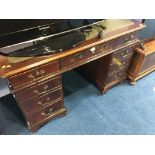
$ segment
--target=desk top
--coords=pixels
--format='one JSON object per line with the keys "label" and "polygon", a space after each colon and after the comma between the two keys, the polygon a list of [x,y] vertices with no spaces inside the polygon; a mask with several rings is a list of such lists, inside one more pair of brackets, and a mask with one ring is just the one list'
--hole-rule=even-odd
{"label": "desk top", "polygon": [[9,57],[0,55],[0,77],[7,77],[18,74],[18,73],[23,72],[29,69],[51,62],[65,57],[79,52],[105,42],[116,38],[129,33],[139,30],[145,27],[146,26],[142,24],[135,20],[122,20],[111,19],[107,20],[104,20],[102,24],[107,27],[103,38],[94,38],[93,36],[95,35],[95,31],[87,38],[85,42],[74,48],[70,50],[64,51],[61,53],[54,54],[50,55],[34,57]]}

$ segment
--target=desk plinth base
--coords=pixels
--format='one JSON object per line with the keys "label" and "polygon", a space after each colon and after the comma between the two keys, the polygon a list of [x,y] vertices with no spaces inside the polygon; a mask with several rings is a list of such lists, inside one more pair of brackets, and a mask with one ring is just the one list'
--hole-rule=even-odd
{"label": "desk plinth base", "polygon": [[52,114],[48,117],[43,120],[42,120],[39,122],[35,124],[33,124],[31,125],[27,120],[27,125],[29,129],[32,133],[35,133],[38,129],[39,128],[46,123],[51,120],[57,117],[62,117],[66,115],[67,114],[67,110],[64,108]]}

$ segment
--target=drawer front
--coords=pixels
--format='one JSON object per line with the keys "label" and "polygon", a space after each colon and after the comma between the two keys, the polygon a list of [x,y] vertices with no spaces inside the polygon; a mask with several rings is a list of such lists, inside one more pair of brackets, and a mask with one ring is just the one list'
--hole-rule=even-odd
{"label": "drawer front", "polygon": [[113,74],[111,73],[121,70],[127,70],[131,60],[132,56],[131,55],[123,59],[118,59],[114,57],[112,57],[112,61],[109,68],[109,74]]}
{"label": "drawer front", "polygon": [[100,54],[99,46],[94,46],[96,47],[93,47],[83,51],[83,52],[78,53],[67,57],[60,60],[60,64],[62,70],[63,69],[73,65],[78,64],[83,61],[92,57],[98,54],[99,52]]}
{"label": "drawer front", "polygon": [[102,44],[100,44],[100,48],[101,52],[105,52],[105,53],[111,50],[115,49],[116,45],[116,40],[118,39],[114,39],[112,40],[111,40]]}
{"label": "drawer front", "polygon": [[120,81],[118,80],[122,79],[126,77],[126,71],[125,70],[121,70],[121,71],[115,73],[111,75],[107,76],[106,83],[106,85],[116,81]]}
{"label": "drawer front", "polygon": [[116,47],[123,46],[121,45],[126,44],[136,39],[138,39],[138,34],[140,33],[136,32],[132,32],[132,33],[122,36],[118,38],[116,43]]}
{"label": "drawer front", "polygon": [[39,83],[39,84],[26,89],[21,90],[14,94],[16,99],[19,103],[22,103],[35,97],[42,94],[47,92],[48,91],[53,89],[59,86],[61,86],[61,84],[60,77],[58,76],[48,81],[42,82],[44,83]]}
{"label": "drawer front", "polygon": [[34,124],[38,123],[43,120],[49,117],[55,112],[64,108],[63,100],[62,99],[58,101],[57,101],[54,103],[50,105],[49,105],[46,107],[30,115],[29,115],[27,119],[28,119],[31,125]]}
{"label": "drawer front", "polygon": [[25,72],[17,75],[15,76],[9,77],[9,81],[13,89],[15,89],[19,87],[34,81],[37,79],[41,78],[50,74],[54,73],[59,70],[59,64],[56,60],[55,62],[53,62],[49,64],[44,65],[31,70]]}
{"label": "drawer front", "polygon": [[48,93],[41,96],[35,98],[31,100],[21,104],[20,105],[23,111],[27,114],[32,113],[34,111],[42,108],[49,104],[51,104],[49,103],[59,98],[62,98],[62,88],[58,88],[58,89],[52,91]]}
{"label": "drawer front", "polygon": [[128,47],[130,48],[122,49],[113,53],[112,56],[118,59],[120,59],[130,56],[128,55],[133,55],[134,52],[133,47]]}

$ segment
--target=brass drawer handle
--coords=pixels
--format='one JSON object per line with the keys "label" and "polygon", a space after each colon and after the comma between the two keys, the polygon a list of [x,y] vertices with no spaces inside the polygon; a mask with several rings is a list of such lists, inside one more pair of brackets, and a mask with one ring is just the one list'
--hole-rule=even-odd
{"label": "brass drawer handle", "polygon": [[38,105],[42,105],[42,102],[40,101],[37,102]]}
{"label": "brass drawer handle", "polygon": [[81,59],[82,57],[83,59],[83,55],[80,53],[81,54],[77,54],[76,57],[77,58]]}
{"label": "brass drawer handle", "polygon": [[50,101],[50,97],[46,97],[48,98],[45,100]]}
{"label": "brass drawer handle", "polygon": [[34,79],[34,75],[33,74],[29,74],[28,77],[29,78],[30,78]]}
{"label": "brass drawer handle", "polygon": [[44,88],[45,92],[49,87],[48,85],[45,85]]}
{"label": "brass drawer handle", "polygon": [[134,39],[135,36],[133,34],[129,36],[131,37],[129,38]]}
{"label": "brass drawer handle", "polygon": [[48,113],[42,112],[41,115],[46,117],[47,116],[51,115],[53,110],[53,108],[50,108]]}
{"label": "brass drawer handle", "polygon": [[33,92],[34,94],[38,94],[40,92],[38,90],[34,90]]}
{"label": "brass drawer handle", "polygon": [[131,39],[128,38],[123,39],[126,41],[124,42],[127,42]]}
{"label": "brass drawer handle", "polygon": [[40,73],[42,75],[46,72],[43,70],[41,70]]}
{"label": "brass drawer handle", "polygon": [[36,71],[36,75],[39,76],[40,74],[40,72],[38,71]]}

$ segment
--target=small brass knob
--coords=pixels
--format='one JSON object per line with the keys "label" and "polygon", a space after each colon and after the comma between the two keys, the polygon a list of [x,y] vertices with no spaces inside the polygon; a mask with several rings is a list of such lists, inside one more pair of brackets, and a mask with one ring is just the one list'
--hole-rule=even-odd
{"label": "small brass knob", "polygon": [[34,75],[30,74],[29,73],[28,78],[33,78],[34,80]]}
{"label": "small brass knob", "polygon": [[34,90],[33,92],[34,94],[38,94],[40,92],[38,90]]}

